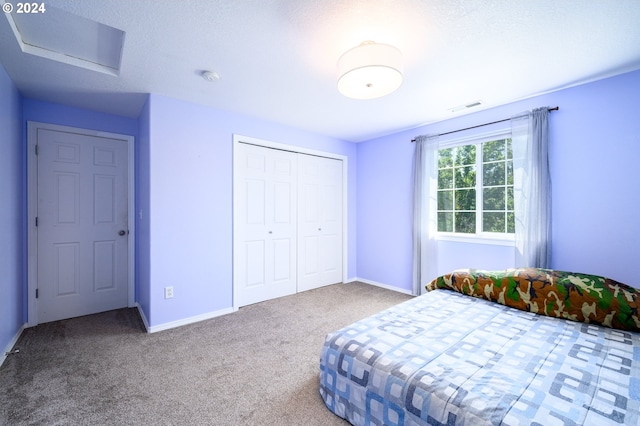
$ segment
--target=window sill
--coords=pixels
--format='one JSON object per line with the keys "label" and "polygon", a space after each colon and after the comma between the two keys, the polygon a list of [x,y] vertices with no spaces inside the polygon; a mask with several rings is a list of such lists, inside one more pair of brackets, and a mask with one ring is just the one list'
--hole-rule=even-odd
{"label": "window sill", "polygon": [[515,247],[515,238],[512,236],[501,236],[479,235],[475,234],[471,235],[465,234],[444,234],[440,233],[436,235],[436,240],[441,241],[461,242],[464,243],[474,244],[493,245],[508,246]]}

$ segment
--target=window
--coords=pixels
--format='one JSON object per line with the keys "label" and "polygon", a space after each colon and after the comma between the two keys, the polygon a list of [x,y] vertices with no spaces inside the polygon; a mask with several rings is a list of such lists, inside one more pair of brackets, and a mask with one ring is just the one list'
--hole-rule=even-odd
{"label": "window", "polygon": [[487,141],[441,149],[438,152],[438,161],[437,228],[439,233],[445,233],[505,236],[514,234],[515,226],[513,180],[513,156],[511,138],[506,138]]}

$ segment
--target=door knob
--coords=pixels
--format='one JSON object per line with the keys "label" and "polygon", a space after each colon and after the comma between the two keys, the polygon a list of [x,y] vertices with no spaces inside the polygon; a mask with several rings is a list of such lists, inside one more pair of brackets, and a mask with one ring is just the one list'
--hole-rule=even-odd
{"label": "door knob", "polygon": [[117,233],[121,236],[123,236],[127,233],[126,232],[125,230],[121,230]]}

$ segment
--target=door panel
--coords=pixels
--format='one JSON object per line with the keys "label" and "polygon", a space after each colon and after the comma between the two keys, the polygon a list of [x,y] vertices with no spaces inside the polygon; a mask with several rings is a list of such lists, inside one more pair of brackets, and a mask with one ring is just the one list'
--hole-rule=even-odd
{"label": "door panel", "polygon": [[75,243],[68,243],[64,244],[58,243],[53,245],[54,257],[54,274],[52,282],[53,287],[54,297],[60,297],[80,294],[79,293],[79,244]]}
{"label": "door panel", "polygon": [[291,251],[291,238],[286,238],[284,239],[274,239],[272,245],[273,255],[272,282],[282,282],[287,283],[292,281],[296,278],[291,275],[292,269],[291,261],[294,254]]}
{"label": "door panel", "polygon": [[64,225],[78,225],[79,197],[79,174],[75,173],[69,173],[53,172],[55,182],[54,195],[57,194],[56,207],[55,225],[59,226]]}
{"label": "door panel", "polygon": [[291,184],[287,182],[282,182],[278,183],[274,183],[273,187],[274,191],[273,209],[274,211],[273,216],[273,222],[276,224],[283,224],[286,226],[293,226],[291,215],[292,212],[290,207],[292,199]]}
{"label": "door panel", "polygon": [[[37,159],[37,211],[38,223],[37,232],[38,322],[42,323],[125,307],[128,301],[128,244],[126,231],[128,224],[128,146],[125,140],[114,139],[53,130],[37,129],[38,154]],[[124,229],[124,235],[118,235]]]}
{"label": "door panel", "polygon": [[301,265],[303,277],[314,276],[319,273],[318,263],[319,259],[319,236],[308,236],[303,238],[303,247],[304,251],[299,258]]}
{"label": "door panel", "polygon": [[266,190],[264,181],[252,179],[247,179],[245,183],[246,188],[243,194],[245,207],[246,224],[251,225],[265,225],[265,194]]}
{"label": "door panel", "polygon": [[251,259],[251,265],[248,261],[244,265],[243,271],[246,278],[244,281],[246,288],[265,285],[265,269],[264,265],[265,255],[265,240],[259,241],[245,241],[245,259]]}
{"label": "door panel", "polygon": [[101,175],[94,175],[93,201],[94,205],[93,209],[94,213],[94,224],[113,224],[116,219],[115,211],[117,207],[116,192],[116,181],[115,176]]}
{"label": "door panel", "polygon": [[95,266],[94,277],[95,291],[108,290],[114,290],[117,286],[115,279],[116,277],[116,269],[117,265],[115,255],[116,257],[116,247],[113,241],[96,241],[94,244],[94,251],[93,249],[94,258],[93,262]]}

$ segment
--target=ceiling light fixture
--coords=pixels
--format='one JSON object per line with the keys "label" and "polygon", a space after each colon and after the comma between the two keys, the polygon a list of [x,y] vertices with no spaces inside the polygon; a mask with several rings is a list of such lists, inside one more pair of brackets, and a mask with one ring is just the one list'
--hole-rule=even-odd
{"label": "ceiling light fixture", "polygon": [[402,53],[395,47],[385,44],[376,43],[372,41],[365,41],[358,46],[347,51],[338,59],[338,90],[345,96],[356,99],[373,99],[387,95],[399,88],[403,81],[402,66]]}

